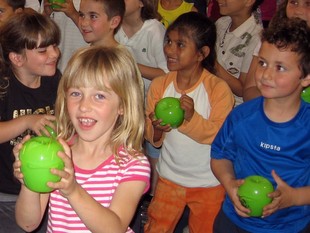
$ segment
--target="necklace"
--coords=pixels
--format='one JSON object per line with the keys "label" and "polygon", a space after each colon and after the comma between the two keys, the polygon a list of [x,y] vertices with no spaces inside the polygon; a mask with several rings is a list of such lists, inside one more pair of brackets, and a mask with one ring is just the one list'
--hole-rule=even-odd
{"label": "necklace", "polygon": [[225,31],[222,39],[219,45],[221,48],[223,47],[226,36],[229,31],[230,28],[232,23],[230,23]]}

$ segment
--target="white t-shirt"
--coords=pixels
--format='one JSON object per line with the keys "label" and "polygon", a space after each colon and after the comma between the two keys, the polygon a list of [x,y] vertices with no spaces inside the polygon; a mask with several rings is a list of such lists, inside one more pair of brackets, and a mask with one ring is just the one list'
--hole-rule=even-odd
{"label": "white t-shirt", "polygon": [[[252,60],[253,52],[260,40],[260,34],[262,30],[262,26],[256,20],[253,15],[242,24],[232,32],[229,31],[231,24],[231,18],[228,16],[224,16],[216,21],[217,36],[216,49],[217,56],[217,60],[222,67],[229,73],[238,79],[241,73],[247,73],[249,69]],[[235,96],[236,104],[237,105],[243,102],[241,97]]]}
{"label": "white t-shirt", "polygon": [[[158,20],[154,19],[149,19],[151,20],[146,20],[140,30],[131,37],[129,39],[121,27],[115,35],[115,39],[121,44],[125,45],[132,54],[136,62],[143,65],[156,68],[160,68],[167,73],[168,71],[166,59],[163,51],[163,47],[165,32],[165,28]],[[145,88],[146,93],[151,82],[151,81],[143,77]]]}
{"label": "white t-shirt", "polygon": [[38,0],[26,0],[25,7],[26,8],[31,8],[36,11],[39,12],[40,10],[40,4]]}

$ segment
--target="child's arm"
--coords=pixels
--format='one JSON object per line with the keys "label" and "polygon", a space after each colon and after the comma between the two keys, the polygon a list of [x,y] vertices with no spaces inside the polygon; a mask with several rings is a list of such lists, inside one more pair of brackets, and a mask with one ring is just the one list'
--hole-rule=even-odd
{"label": "child's arm", "polygon": [[21,116],[12,120],[0,122],[0,143],[6,142],[20,135],[28,129],[30,129],[36,133],[37,135],[41,135],[41,131],[44,131],[46,134],[44,127],[46,125],[50,125],[48,126],[54,127],[52,121],[54,121],[56,117],[52,115],[32,114],[31,115],[27,115]]}
{"label": "child's arm", "polygon": [[243,101],[248,101],[259,96],[261,96],[261,94],[256,85],[254,75],[255,75],[255,71],[258,63],[258,58],[257,56],[253,56],[251,64],[248,72],[246,77],[243,89]]}
{"label": "child's arm", "polygon": [[19,152],[22,146],[22,144],[30,138],[30,136],[26,136],[22,141],[22,142],[14,147],[13,152],[15,157],[15,161],[13,165],[14,171],[14,175],[21,183],[21,190],[18,197],[16,204],[15,211],[15,215],[17,224],[23,229],[28,232],[35,230],[40,224],[46,209],[49,197],[49,194],[42,194],[33,192],[28,189],[23,183],[23,176],[20,171],[21,163],[19,159]]}
{"label": "child's arm", "polygon": [[83,222],[91,232],[125,232],[129,225],[136,210],[139,201],[146,187],[146,182],[138,180],[136,181],[122,182],[117,188],[113,196],[111,204],[108,208],[104,207],[91,196],[78,184],[75,178],[73,164],[71,160],[71,152],[69,147],[64,141],[60,139],[65,151],[65,152],[58,152],[59,157],[62,158],[65,164],[65,168],[63,172],[52,168],[51,172],[62,177],[61,181],[57,183],[48,183],[48,186],[54,189],[59,189],[60,193],[67,199],[72,207]]}
{"label": "child's arm", "polygon": [[263,215],[265,217],[270,215],[279,209],[281,209],[293,206],[309,205],[310,203],[310,186],[307,186],[298,188],[294,188],[290,186],[279,177],[273,169],[272,174],[272,175],[277,184],[277,188],[274,192],[269,195],[269,197],[273,198],[273,199],[272,203],[268,205],[264,208]]}
{"label": "child's arm", "polygon": [[246,73],[240,73],[240,74],[239,78],[235,78],[234,76],[230,74],[217,62],[216,63],[216,75],[226,81],[229,86],[234,94],[237,96],[243,96],[243,86],[245,81],[246,75]]}
{"label": "child's arm", "polygon": [[159,76],[161,76],[165,74],[164,70],[163,70],[159,68],[155,68],[147,66],[141,64],[137,64],[142,76],[147,79],[149,80],[153,80],[155,78]]}
{"label": "child's arm", "polygon": [[226,192],[234,205],[235,209],[237,213],[238,214],[243,217],[249,217],[250,210],[244,207],[241,203],[237,194],[238,188],[244,181],[242,180],[237,180],[234,173],[233,166],[231,161],[226,159],[211,159],[211,169],[215,176],[224,187],[226,191]]}

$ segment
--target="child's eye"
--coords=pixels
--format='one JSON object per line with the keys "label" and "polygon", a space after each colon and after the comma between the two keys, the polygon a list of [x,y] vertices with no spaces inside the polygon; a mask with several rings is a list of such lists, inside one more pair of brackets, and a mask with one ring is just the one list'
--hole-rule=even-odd
{"label": "child's eye", "polygon": [[42,48],[39,48],[37,49],[38,53],[44,53],[48,50],[47,49],[46,47]]}
{"label": "child's eye", "polygon": [[281,65],[277,65],[276,69],[277,67],[277,71],[278,71],[282,72],[286,70],[285,67],[284,67]]}
{"label": "child's eye", "polygon": [[258,65],[262,67],[266,67],[267,66],[266,62],[262,61],[264,60],[259,60],[258,63]]}
{"label": "child's eye", "polygon": [[86,16],[81,12],[79,12],[79,16],[80,18],[84,18]]}
{"label": "child's eye", "polygon": [[170,45],[171,45],[172,41],[169,39],[165,39],[164,43],[165,41],[165,44]]}
{"label": "child's eye", "polygon": [[68,96],[77,97],[81,96],[81,93],[77,91],[72,91],[68,94],[70,95]]}
{"label": "child's eye", "polygon": [[294,5],[298,5],[298,1],[294,0],[292,0],[288,2],[290,3],[288,4]]}
{"label": "child's eye", "polygon": [[179,48],[184,48],[185,46],[186,45],[182,42],[178,42],[177,45]]}
{"label": "child's eye", "polygon": [[95,95],[96,99],[101,100],[105,99],[105,95],[100,93],[99,93]]}
{"label": "child's eye", "polygon": [[93,19],[97,19],[99,17],[95,14],[90,14],[90,18]]}

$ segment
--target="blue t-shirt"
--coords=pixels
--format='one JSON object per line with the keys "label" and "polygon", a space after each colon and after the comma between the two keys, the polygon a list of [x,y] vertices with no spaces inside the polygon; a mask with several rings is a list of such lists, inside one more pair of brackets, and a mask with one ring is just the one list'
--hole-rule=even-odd
{"label": "blue t-shirt", "polygon": [[[263,108],[264,99],[260,97],[245,103],[235,108],[228,117],[217,135],[211,147],[211,157],[214,159],[228,159],[233,163],[236,179],[242,179],[251,175],[260,175],[265,177],[271,181],[276,188],[276,184],[271,175],[271,171],[275,170],[278,175],[289,185],[296,188],[310,185],[310,104],[302,101],[299,111],[293,119],[287,122],[282,123],[278,123],[270,121],[265,114]],[[261,233],[291,233],[298,232],[307,226],[310,219],[310,206],[296,206],[279,210],[270,216],[263,218],[244,218],[238,215],[235,211],[232,203],[227,195],[223,204],[223,210],[228,217],[238,226],[250,232]]]}

